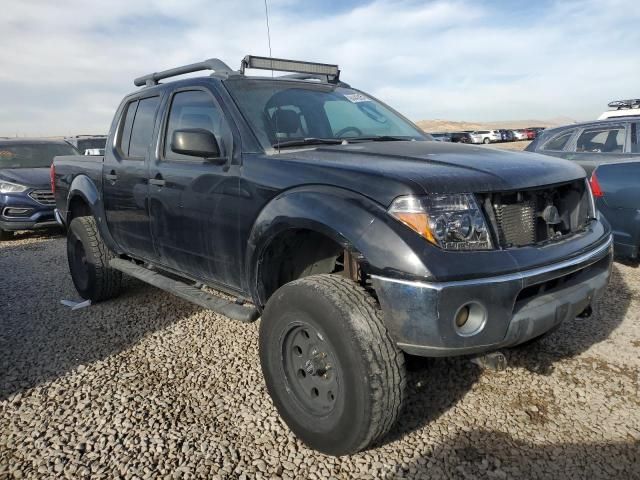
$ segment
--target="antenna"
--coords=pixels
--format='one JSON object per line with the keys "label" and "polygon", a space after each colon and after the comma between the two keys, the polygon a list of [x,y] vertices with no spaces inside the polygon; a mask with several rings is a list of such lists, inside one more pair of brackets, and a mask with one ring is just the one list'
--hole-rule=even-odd
{"label": "antenna", "polygon": [[[270,31],[269,20],[268,7],[267,0],[264,0],[267,32],[268,42],[269,56],[270,60],[271,72],[272,79],[274,78],[273,61],[272,51],[271,46]],[[275,125],[276,147],[279,154],[280,152],[280,143],[278,133],[278,114],[277,116],[278,106],[274,112],[275,120]]]}

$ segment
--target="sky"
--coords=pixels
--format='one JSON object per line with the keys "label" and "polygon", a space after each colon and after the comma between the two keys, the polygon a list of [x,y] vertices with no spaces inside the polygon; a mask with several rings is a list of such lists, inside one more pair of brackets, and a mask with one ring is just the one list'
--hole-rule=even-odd
{"label": "sky", "polygon": [[[268,0],[272,56],[340,64],[342,80],[385,101],[413,120],[438,119],[466,121],[543,120],[561,117],[582,120],[597,118],[610,100],[640,97],[640,0],[512,0],[456,0],[318,1]],[[121,97],[135,90],[132,79],[143,74],[217,56],[235,69],[245,54],[268,55],[264,0],[113,0],[98,3],[84,0],[20,0],[3,4],[0,30],[0,136],[26,136],[106,133]]]}

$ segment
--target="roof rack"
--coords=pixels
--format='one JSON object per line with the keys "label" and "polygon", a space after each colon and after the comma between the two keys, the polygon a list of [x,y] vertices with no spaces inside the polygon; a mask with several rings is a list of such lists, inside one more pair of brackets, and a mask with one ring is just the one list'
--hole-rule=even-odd
{"label": "roof rack", "polygon": [[210,70],[216,73],[224,73],[228,74],[235,73],[229,66],[219,59],[216,58],[212,58],[207,60],[166,70],[160,72],[156,72],[139,77],[134,80],[134,86],[152,86],[157,85],[159,80],[198,71]]}
{"label": "roof rack", "polygon": [[210,70],[217,74],[227,75],[238,74],[243,75],[246,68],[254,69],[273,70],[295,73],[283,77],[308,80],[316,79],[330,83],[342,84],[339,79],[340,71],[337,65],[275,58],[246,55],[241,62],[240,71],[233,71],[229,66],[219,59],[213,58],[204,61],[149,74],[136,78],[133,83],[137,86],[152,86],[157,85],[159,80],[198,71]]}
{"label": "roof rack", "polygon": [[608,107],[614,109],[618,110],[625,109],[640,108],[640,99],[630,99],[626,100],[619,100],[613,101],[608,103]]}

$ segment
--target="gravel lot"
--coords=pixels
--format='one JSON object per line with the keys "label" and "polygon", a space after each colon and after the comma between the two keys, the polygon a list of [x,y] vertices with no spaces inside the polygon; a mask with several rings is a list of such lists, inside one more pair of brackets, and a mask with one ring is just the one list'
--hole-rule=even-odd
{"label": "gravel lot", "polygon": [[220,317],[136,281],[129,281],[127,291],[118,299],[73,312],[60,304],[60,299],[78,299],[67,270],[64,239],[54,236],[24,234],[0,247],[0,478],[90,477],[99,478],[478,478],[640,478],[640,317],[640,268],[616,263],[609,292],[593,318],[573,320],[539,343],[506,352],[511,365],[505,373],[482,371],[465,359],[415,360],[411,365],[409,402],[399,425],[380,446],[352,457],[331,458],[312,452],[295,439],[276,414],[261,377],[257,351],[258,322],[248,326]]}

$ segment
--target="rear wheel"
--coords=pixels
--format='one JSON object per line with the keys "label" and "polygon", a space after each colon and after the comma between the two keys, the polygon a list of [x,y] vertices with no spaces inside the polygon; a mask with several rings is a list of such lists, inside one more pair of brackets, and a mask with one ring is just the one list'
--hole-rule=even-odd
{"label": "rear wheel", "polygon": [[487,137],[488,138],[484,138],[483,142],[484,144],[488,144],[490,143],[490,139]]}
{"label": "rear wheel", "polygon": [[13,232],[11,231],[7,231],[0,228],[0,241],[4,241],[9,240],[13,238]]}
{"label": "rear wheel", "polygon": [[114,256],[102,240],[95,221],[94,217],[77,217],[71,221],[67,234],[67,254],[69,266],[73,282],[78,292],[83,298],[95,301],[105,300],[117,296],[121,288],[122,274],[109,266],[109,262]]}
{"label": "rear wheel", "polygon": [[366,291],[350,280],[336,275],[315,275],[288,283],[275,292],[267,303],[260,325],[260,359],[268,390],[280,415],[295,434],[309,446],[323,453],[334,455],[345,455],[364,449],[384,436],[394,424],[401,410],[405,392],[405,373],[404,356],[388,335],[381,314],[374,300]]}

